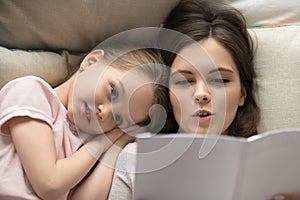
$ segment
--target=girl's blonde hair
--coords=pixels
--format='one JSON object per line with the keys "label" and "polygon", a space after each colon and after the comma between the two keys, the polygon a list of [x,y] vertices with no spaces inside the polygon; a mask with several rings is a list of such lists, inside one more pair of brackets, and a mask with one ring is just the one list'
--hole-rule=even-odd
{"label": "girl's blonde hair", "polygon": [[169,74],[169,67],[165,66],[158,50],[148,48],[136,49],[130,50],[118,47],[118,49],[104,49],[104,60],[109,63],[110,66],[121,70],[127,71],[135,69],[140,73],[145,75],[150,78],[151,82],[153,85],[153,105],[159,105],[160,109],[156,109],[148,115],[147,119],[137,124],[139,125],[147,127],[147,131],[153,132],[155,133],[163,131],[166,124],[167,117],[166,113],[170,112],[169,104],[168,91],[167,87]]}

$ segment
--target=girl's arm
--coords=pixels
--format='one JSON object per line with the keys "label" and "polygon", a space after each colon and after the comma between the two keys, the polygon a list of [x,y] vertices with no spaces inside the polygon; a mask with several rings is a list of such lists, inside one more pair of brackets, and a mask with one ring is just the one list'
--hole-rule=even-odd
{"label": "girl's arm", "polygon": [[71,156],[64,159],[58,160],[57,158],[53,134],[51,129],[47,123],[27,117],[17,117],[12,119],[8,122],[13,142],[25,172],[34,190],[41,199],[56,199],[66,193],[78,183],[83,178],[96,162],[98,157],[110,147],[119,137],[123,135],[122,131],[118,129],[112,131],[104,135],[100,135],[93,140],[87,143]]}
{"label": "girl's arm", "polygon": [[115,143],[115,145],[111,146],[107,152],[104,155],[100,162],[92,172],[84,179],[82,183],[81,183],[74,189],[68,199],[77,200],[87,199],[92,200],[102,200],[107,199],[111,185],[114,172],[114,168],[119,154],[125,145],[129,143],[134,141],[134,137],[125,134],[121,137]]}

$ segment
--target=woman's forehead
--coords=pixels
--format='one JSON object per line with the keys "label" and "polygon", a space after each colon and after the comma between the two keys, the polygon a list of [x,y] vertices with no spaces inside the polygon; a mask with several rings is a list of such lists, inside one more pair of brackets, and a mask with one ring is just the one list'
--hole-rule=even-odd
{"label": "woman's forehead", "polygon": [[182,58],[181,56],[177,56],[173,63],[171,70],[171,75],[179,73],[189,74],[199,74],[204,75],[208,74],[212,71],[214,71],[218,70],[219,67],[215,65],[215,64],[209,61],[210,62],[205,62],[201,61],[192,63],[187,60]]}
{"label": "woman's forehead", "polygon": [[211,71],[215,71],[220,68],[229,70],[238,73],[238,70],[232,57],[228,50],[225,48],[218,42],[214,38],[202,40],[196,44],[190,45],[186,47],[176,56],[172,65],[172,71],[181,70],[189,70],[197,72],[203,74],[209,73]]}

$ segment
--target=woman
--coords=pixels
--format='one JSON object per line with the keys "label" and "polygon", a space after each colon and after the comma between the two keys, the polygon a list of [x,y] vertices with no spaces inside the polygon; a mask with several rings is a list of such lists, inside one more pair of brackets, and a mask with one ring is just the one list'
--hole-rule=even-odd
{"label": "woman", "polygon": [[[233,90],[239,99],[235,99],[235,105],[226,105],[226,109],[234,109],[222,130],[222,134],[247,137],[257,133],[257,125],[260,118],[259,109],[255,100],[255,94],[256,90],[255,77],[256,77],[253,65],[253,51],[251,38],[248,34],[245,21],[243,17],[237,10],[225,5],[213,3],[202,2],[197,1],[183,1],[171,11],[164,24],[164,28],[174,30],[184,34],[192,39],[192,41],[180,40],[172,48],[172,52],[182,52],[179,54],[187,54],[184,60],[181,56],[177,56],[172,53],[163,52],[163,57],[167,65],[172,67],[173,71],[179,70],[181,66],[188,66],[190,70],[194,71],[193,76],[185,76],[192,85],[195,92],[197,88],[193,87],[199,83],[192,79],[201,78],[196,76],[202,75],[204,80],[212,77],[205,77],[205,70],[199,66],[193,66],[187,63],[192,61],[193,57],[198,58],[202,55],[193,55],[194,50],[185,53],[183,47],[191,46],[193,41],[197,41],[208,55],[218,71],[222,80],[218,81],[224,84],[225,93],[227,94],[226,88],[235,84]],[[175,116],[179,116],[178,108],[171,92],[170,98],[176,122],[181,121]],[[181,96],[182,92],[172,81],[172,74],[170,77],[170,90],[176,92],[177,95]],[[227,77],[223,69],[231,71],[232,77]],[[210,84],[209,80],[205,80],[208,89],[214,90]],[[234,99],[228,99],[227,103],[232,103]],[[190,131],[189,128],[183,128],[185,132]],[[171,39],[168,43],[174,44]],[[210,101],[211,96],[206,96]],[[180,108],[184,112],[186,108]],[[241,100],[237,104],[236,100]],[[200,98],[195,96],[191,98]],[[198,64],[196,59],[195,64]],[[202,58],[204,60],[205,54]]]}
{"label": "woman", "polygon": [[[248,33],[245,21],[242,16],[238,11],[226,6],[222,9],[218,9],[218,5],[214,2],[213,4],[206,4],[200,1],[182,1],[169,15],[166,20],[164,28],[175,30],[185,34],[194,40],[198,41],[207,52],[214,62],[215,66],[222,67],[231,74],[228,79],[227,73],[220,74],[226,79],[220,80],[224,85],[226,95],[233,98],[227,98],[226,112],[226,116],[225,123],[222,130],[222,134],[237,136],[248,137],[257,133],[256,129],[259,121],[259,109],[255,101],[256,86],[254,81],[255,73],[253,66],[253,50],[251,38]],[[172,66],[173,71],[185,69],[185,75],[187,71],[191,73],[182,77],[193,86],[195,93],[194,97],[203,101],[196,101],[201,105],[207,105],[212,98],[213,93],[215,86],[209,86],[209,79],[207,82],[210,92],[206,91],[198,92],[197,81],[202,81],[198,77],[197,71],[194,66],[189,66],[184,60],[169,53],[164,52],[164,56],[166,64]],[[172,93],[170,96],[174,114],[177,122],[181,121],[178,116],[183,115],[179,112],[185,112],[188,108],[186,103],[180,105],[181,109],[179,109],[178,104],[180,100],[176,101]],[[177,81],[170,76],[170,90],[173,90],[177,97],[182,95],[184,87],[172,84],[172,80]],[[276,194],[273,199],[292,199],[296,200],[300,197],[284,194]],[[209,111],[209,115],[202,117],[204,121],[211,116]],[[177,43],[176,47],[186,45]],[[238,86],[240,81],[241,91],[239,92]],[[199,128],[203,127],[202,123],[196,132],[199,133]],[[225,56],[229,53],[228,60]],[[238,100],[234,101],[234,95]],[[230,117],[234,117],[233,121],[231,121]],[[226,51],[222,52],[222,47]],[[231,112],[231,109],[237,112]],[[191,123],[188,124],[190,129]],[[238,99],[239,93],[241,97]],[[187,123],[183,121],[183,125]],[[238,103],[232,104],[234,102]]]}
{"label": "woman", "polygon": [[[167,43],[169,51],[161,51],[166,64],[172,68],[169,80],[170,98],[171,105],[175,119],[179,127],[179,132],[193,132],[203,134],[210,133],[214,133],[246,137],[256,134],[257,130],[256,128],[259,121],[259,110],[254,97],[256,89],[255,80],[255,72],[253,66],[253,56],[252,43],[246,28],[246,24],[242,15],[236,10],[230,7],[213,3],[198,1],[182,1],[171,11],[164,24],[164,28],[170,29],[182,33],[174,36],[170,36],[169,32],[162,32],[159,39],[160,46],[165,50]],[[121,152],[116,169],[109,199],[131,199],[134,174],[126,172],[128,168],[132,168],[132,161],[126,161],[126,154]],[[134,148],[134,144],[130,144],[123,150],[132,152]]]}
{"label": "woman", "polygon": [[[171,12],[165,21],[164,28],[177,31],[185,35],[183,37],[179,34],[173,37],[163,31],[161,35],[160,42],[168,45],[169,51],[165,51],[166,47],[162,44],[164,50],[162,54],[166,64],[171,67],[172,71],[169,79],[170,101],[174,116],[179,127],[179,132],[193,132],[201,134],[214,133],[244,137],[248,137],[257,133],[257,126],[259,121],[260,115],[259,109],[255,100],[256,87],[255,78],[256,77],[253,65],[253,49],[251,39],[247,31],[246,22],[240,12],[226,5],[195,0],[193,1],[181,1]],[[134,166],[135,160],[134,153],[136,148],[134,144],[128,144],[120,155],[118,161],[110,193],[109,199],[132,199],[134,179]],[[290,196],[276,195],[273,199],[284,198],[291,198]]]}

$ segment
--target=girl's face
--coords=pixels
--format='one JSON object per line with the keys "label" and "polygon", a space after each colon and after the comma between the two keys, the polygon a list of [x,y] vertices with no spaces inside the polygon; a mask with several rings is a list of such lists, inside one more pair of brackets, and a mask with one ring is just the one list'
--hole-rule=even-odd
{"label": "girl's face", "polygon": [[73,86],[73,89],[69,95],[68,118],[82,131],[89,133],[104,133],[111,130],[117,126],[123,129],[143,121],[148,118],[148,113],[153,101],[153,87],[148,78],[133,71],[124,71],[111,67],[112,66],[106,67],[102,62],[95,62],[83,71],[79,73]]}
{"label": "girl's face", "polygon": [[175,59],[172,65],[172,70],[169,83],[170,91],[170,97],[174,115],[176,120],[180,127],[179,131],[184,132],[197,133],[204,134],[208,133],[213,134],[227,134],[226,131],[234,119],[238,108],[244,104],[245,95],[240,83],[239,73],[235,64],[229,52],[213,38],[208,38],[199,42],[202,48],[199,49],[199,45],[192,45],[184,49],[180,53]]}

